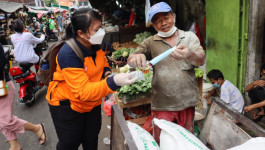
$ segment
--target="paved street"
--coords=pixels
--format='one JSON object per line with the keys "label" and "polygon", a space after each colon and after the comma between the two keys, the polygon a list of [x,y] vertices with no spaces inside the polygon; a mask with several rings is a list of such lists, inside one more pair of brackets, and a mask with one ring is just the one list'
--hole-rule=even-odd
{"label": "paved street", "polygon": [[[36,103],[29,107],[25,105],[16,105],[16,101],[18,98],[18,94],[16,94],[13,107],[14,112],[14,116],[15,115],[22,119],[26,120],[35,124],[43,122],[45,125],[48,139],[45,145],[38,145],[39,141],[38,141],[36,136],[31,132],[27,131],[23,134],[19,134],[18,136],[18,140],[21,145],[23,150],[55,150],[57,141],[58,141],[54,127],[50,114],[47,102],[45,98],[47,87],[43,87],[36,95]],[[98,150],[108,150],[110,145],[106,145],[102,142],[105,137],[109,138],[110,136],[110,129],[107,128],[107,125],[110,125],[110,117],[106,117],[103,110],[102,108],[102,126],[99,138]],[[4,137],[1,133],[0,135],[0,150],[8,150],[9,148],[9,143],[6,143]],[[19,85],[14,82],[17,92],[19,89]],[[79,150],[82,150],[82,146],[80,146]]]}

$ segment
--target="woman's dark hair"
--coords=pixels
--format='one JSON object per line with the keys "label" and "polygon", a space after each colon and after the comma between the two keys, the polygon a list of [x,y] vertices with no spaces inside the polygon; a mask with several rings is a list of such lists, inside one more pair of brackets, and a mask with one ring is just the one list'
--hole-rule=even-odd
{"label": "woman's dark hair", "polygon": [[23,23],[20,19],[16,19],[13,23],[12,28],[14,31],[19,33],[23,33],[24,27]]}
{"label": "woman's dark hair", "polygon": [[224,80],[224,77],[221,71],[216,69],[211,70],[209,73],[208,71],[207,77],[210,79],[211,78],[215,80],[218,80],[220,78]]}
{"label": "woman's dark hair", "polygon": [[101,17],[98,12],[95,11],[89,8],[79,8],[81,9],[77,9],[72,15],[71,19],[71,23],[67,25],[66,30],[66,36],[62,39],[66,40],[71,38],[77,35],[77,31],[80,30],[85,33],[86,33],[87,29],[89,28],[91,24],[94,19],[99,20],[101,21]]}

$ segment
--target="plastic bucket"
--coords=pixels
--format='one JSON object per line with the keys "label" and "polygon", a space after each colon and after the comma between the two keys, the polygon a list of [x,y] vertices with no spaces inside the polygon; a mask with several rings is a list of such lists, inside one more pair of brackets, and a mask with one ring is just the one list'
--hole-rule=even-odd
{"label": "plastic bucket", "polygon": [[202,97],[203,97],[209,93],[213,88],[212,84],[210,83],[203,83],[203,90]]}

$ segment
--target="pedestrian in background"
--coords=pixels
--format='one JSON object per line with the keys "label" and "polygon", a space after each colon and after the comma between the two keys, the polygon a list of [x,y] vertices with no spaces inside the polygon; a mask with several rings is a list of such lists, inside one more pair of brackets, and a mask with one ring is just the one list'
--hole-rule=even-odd
{"label": "pedestrian in background", "polygon": [[81,143],[84,150],[97,150],[98,144],[98,137],[101,127],[101,108],[102,98],[114,92],[121,86],[127,85],[134,82],[133,73],[122,73],[110,77],[111,70],[107,61],[105,54],[99,46],[104,38],[105,32],[101,27],[101,16],[96,12],[89,8],[81,8],[72,13],[71,22],[67,27],[65,40],[73,39],[82,52],[84,58],[82,61],[71,48],[65,43],[61,48],[57,56],[57,68],[55,73],[54,71],[53,81],[50,82],[48,88],[46,98],[49,104],[50,111],[56,131],[59,140],[57,144],[57,150],[77,150]]}
{"label": "pedestrian in background", "polygon": [[15,88],[13,83],[10,79],[9,74],[9,72],[4,69],[4,68],[6,64],[6,59],[5,57],[3,48],[1,44],[0,45],[0,80],[5,80],[5,82],[8,87],[8,95],[0,97],[0,130],[10,144],[10,149],[8,150],[20,150],[21,148],[20,144],[18,142],[17,137],[17,133],[24,133],[25,130],[31,131],[36,134],[37,138],[38,136],[39,142],[40,144],[44,144],[46,141],[46,135],[43,122],[42,124],[33,124],[28,122],[13,115],[13,103],[15,95]]}
{"label": "pedestrian in background", "polygon": [[57,21],[57,26],[59,27],[59,31],[62,38],[63,32],[63,18],[60,12],[57,12],[56,23]]}

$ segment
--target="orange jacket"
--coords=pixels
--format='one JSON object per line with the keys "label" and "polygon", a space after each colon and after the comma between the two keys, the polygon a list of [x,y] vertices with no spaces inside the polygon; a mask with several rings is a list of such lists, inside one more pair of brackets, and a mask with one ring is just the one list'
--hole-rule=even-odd
{"label": "orange jacket", "polygon": [[91,111],[95,107],[101,104],[102,98],[109,94],[113,93],[119,87],[114,83],[113,77],[109,77],[102,80],[103,72],[110,70],[105,54],[102,50],[94,51],[96,50],[89,50],[77,41],[78,46],[83,50],[84,58],[84,64],[77,56],[70,47],[66,44],[61,48],[57,56],[57,67],[53,77],[53,81],[49,83],[48,89],[46,97],[50,105],[56,106],[60,105],[59,101],[69,99],[71,104],[71,108],[75,111],[82,113]]}

